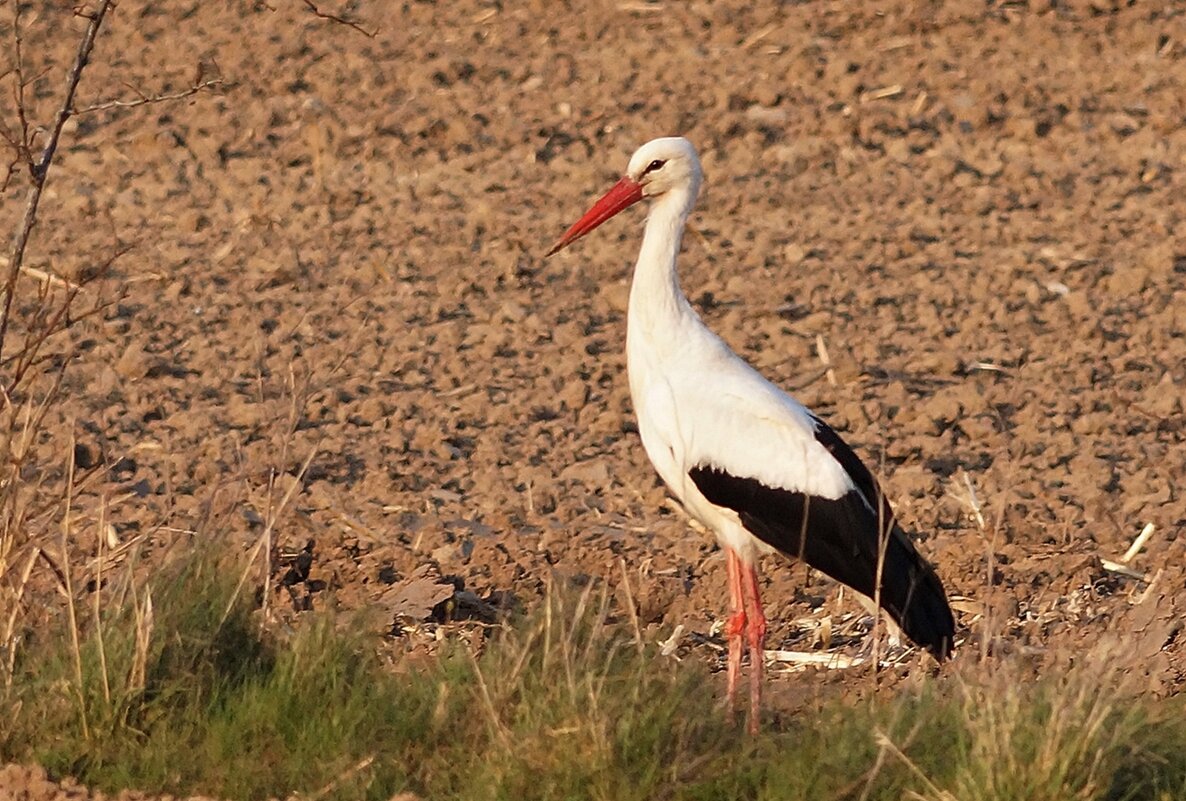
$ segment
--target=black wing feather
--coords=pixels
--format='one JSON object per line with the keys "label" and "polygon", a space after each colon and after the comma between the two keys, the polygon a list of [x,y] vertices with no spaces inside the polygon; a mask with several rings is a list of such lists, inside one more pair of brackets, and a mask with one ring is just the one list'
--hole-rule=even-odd
{"label": "black wing feather", "polygon": [[883,519],[893,521],[893,513],[873,475],[845,441],[821,419],[811,414],[816,427],[814,433],[816,440],[823,445],[851,478],[858,491],[862,494],[873,509],[881,512]]}
{"label": "black wing feather", "polygon": [[[851,478],[856,489],[835,500],[783,488],[770,487],[753,478],[732,475],[712,465],[697,465],[688,475],[708,501],[735,511],[748,531],[762,541],[789,556],[798,558],[872,599],[880,594],[880,602],[911,639],[941,659],[950,655],[954,636],[954,620],[939,578],[896,523],[891,507],[873,476],[845,442],[828,426],[816,418],[816,438],[835,457]],[[885,542],[880,589],[876,588],[880,543]]]}

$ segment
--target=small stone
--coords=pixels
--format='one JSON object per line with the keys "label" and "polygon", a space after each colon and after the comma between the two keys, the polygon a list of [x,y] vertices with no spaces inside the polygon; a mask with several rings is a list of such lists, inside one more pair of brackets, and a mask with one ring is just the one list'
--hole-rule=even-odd
{"label": "small stone", "polygon": [[150,367],[148,356],[138,343],[130,343],[117,361],[114,368],[117,374],[123,378],[134,381],[142,378],[147,374]]}
{"label": "small stone", "polygon": [[1108,122],[1109,126],[1114,132],[1123,137],[1128,137],[1140,129],[1140,123],[1134,117],[1120,112],[1109,117]]}
{"label": "small stone", "polygon": [[793,242],[786,245],[783,249],[783,256],[786,262],[793,266],[797,266],[806,258],[807,252],[800,244]]}
{"label": "small stone", "polygon": [[1150,413],[1157,415],[1163,418],[1168,418],[1181,414],[1183,410],[1182,398],[1183,390],[1176,385],[1171,374],[1167,372],[1156,385],[1149,387],[1145,392],[1142,406]]}

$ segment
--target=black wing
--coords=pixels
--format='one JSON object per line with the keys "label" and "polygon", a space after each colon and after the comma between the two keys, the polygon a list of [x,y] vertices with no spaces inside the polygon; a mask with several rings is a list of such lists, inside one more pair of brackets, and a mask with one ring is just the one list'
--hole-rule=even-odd
{"label": "black wing", "polygon": [[746,529],[762,541],[789,556],[797,558],[872,599],[877,596],[878,557],[884,542],[884,560],[881,566],[880,603],[913,641],[928,649],[940,660],[950,655],[954,636],[954,621],[940,580],[896,523],[891,508],[869,470],[835,432],[816,417],[816,437],[847,472],[856,488],[839,498],[830,499],[784,488],[770,487],[753,478],[732,475],[712,465],[702,464],[689,471],[690,478],[710,502],[736,511]]}

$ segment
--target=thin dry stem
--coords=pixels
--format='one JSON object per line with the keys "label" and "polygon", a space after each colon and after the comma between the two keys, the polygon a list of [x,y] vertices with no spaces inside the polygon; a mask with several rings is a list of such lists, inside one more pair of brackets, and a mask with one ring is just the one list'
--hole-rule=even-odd
{"label": "thin dry stem", "polygon": [[34,166],[30,146],[29,124],[26,116],[24,92],[27,82],[24,76],[22,37],[20,20],[21,4],[14,1],[13,10],[14,96],[19,128],[19,140],[5,136],[17,151],[17,162],[24,162],[31,171]]}
{"label": "thin dry stem", "polygon": [[880,665],[882,649],[882,643],[881,639],[884,628],[881,623],[882,615],[881,589],[888,544],[892,532],[893,520],[886,520],[886,501],[878,488],[878,496],[875,500],[877,508],[878,551],[874,587],[874,617],[871,662],[871,668],[876,675]]}
{"label": "thin dry stem", "polygon": [[343,17],[322,11],[312,0],[304,0],[304,4],[310,9],[313,14],[319,18],[340,24],[355,30],[370,38],[374,38],[378,34],[378,29],[371,31],[366,30],[359,22]]}
{"label": "thin dry stem", "polygon": [[130,100],[110,100],[79,108],[70,109],[73,115],[79,115],[113,109],[126,109],[146,105],[174,101],[190,97],[202,92],[222,88],[228,88],[235,85],[221,78],[216,78],[197,82],[186,89],[177,92],[143,96]]}
{"label": "thin dry stem", "polygon": [[511,745],[509,733],[500,718],[489,691],[488,685],[475,655],[471,654],[471,658],[483,705],[486,712],[492,729],[504,747],[510,749]]}
{"label": "thin dry stem", "polygon": [[279,467],[273,467],[269,473],[267,492],[267,518],[269,522],[265,529],[263,580],[262,603],[262,618],[267,621],[269,613],[273,552],[276,547],[272,537],[274,519],[278,513],[274,506],[276,480],[287,463],[291,445],[301,418],[303,408],[307,406],[311,393],[310,380],[306,377],[298,397],[296,375],[291,361],[287,369],[286,386],[290,399],[288,413],[287,428],[283,439],[278,463]]}
{"label": "thin dry stem", "polygon": [[[1013,475],[1013,467],[1011,463],[1005,488],[1001,491],[994,521],[992,525],[990,535],[985,541],[987,551],[986,556],[987,565],[986,570],[986,601],[991,593],[996,569],[996,557],[998,546],[998,541],[1004,517],[1009,490],[1012,485]],[[988,659],[991,644],[993,637],[992,631],[995,620],[995,611],[990,603],[985,603],[983,633],[980,656],[982,663]]]}
{"label": "thin dry stem", "polygon": [[[891,743],[886,740],[877,740],[879,749],[874,764],[859,777],[831,797],[835,799],[850,799],[857,786],[864,785],[859,801],[866,801],[874,787],[874,782],[884,766]],[[919,720],[903,738],[903,745],[897,749],[900,751],[902,747],[909,747],[924,726],[924,721]]]}
{"label": "thin dry stem", "polygon": [[633,630],[636,647],[641,656],[644,650],[644,641],[638,616],[636,611],[634,598],[629,579],[625,560],[620,557],[619,562],[622,579],[622,585],[626,598],[626,606]]}
{"label": "thin dry stem", "polygon": [[154,613],[150,586],[146,585],[143,600],[134,599],[135,633],[135,647],[132,664],[129,673],[128,687],[130,692],[135,693],[142,692],[146,685],[146,676],[149,652],[154,625]]}
{"label": "thin dry stem", "polygon": [[13,594],[10,612],[6,625],[3,643],[7,651],[7,660],[5,676],[5,685],[6,695],[12,684],[17,648],[17,639],[15,633],[16,622],[25,590],[40,552],[39,548],[34,547],[20,575],[16,590]]}
{"label": "thin dry stem", "polygon": [[826,377],[830,385],[837,386],[837,381],[825,340],[822,334],[817,334],[816,339],[816,343],[817,355],[824,368]]}
{"label": "thin dry stem", "polygon": [[101,676],[105,702],[110,706],[111,696],[101,611],[101,601],[103,582],[102,566],[104,561],[103,552],[106,539],[104,533],[107,512],[106,495],[100,500],[100,506],[97,527],[97,558],[95,562],[95,588],[93,594],[93,613],[96,638],[100,664]]}
{"label": "thin dry stem", "polygon": [[[946,800],[953,798],[950,794],[937,787],[930,779],[892,740],[885,731],[877,730],[873,736],[880,747],[895,757],[915,775],[926,787],[933,794],[933,798]],[[915,798],[924,798],[915,793],[910,794]]]}
{"label": "thin dry stem", "polygon": [[[563,659],[566,679],[570,692],[576,693],[577,678],[574,672],[574,662],[572,658],[574,641],[577,634],[577,627],[574,623],[569,629],[567,635],[560,639],[561,652]],[[594,586],[592,581],[584,587],[578,598],[577,604],[571,618],[573,621],[580,620],[584,615]]]}
{"label": "thin dry stem", "polygon": [[555,593],[555,585],[553,576],[549,576],[545,590],[544,607],[544,621],[543,628],[544,640],[542,654],[542,670],[546,673],[548,669],[551,653],[552,625],[552,606]]}
{"label": "thin dry stem", "polygon": [[225,623],[234,607],[255,561],[264,545],[271,542],[272,533],[279,518],[294,496],[298,488],[302,485],[304,477],[312,461],[318,452],[318,448],[314,447],[307,456],[291,485],[285,493],[274,513],[270,514],[264,529],[253,548],[236,586],[230,597],[219,621],[219,629]]}
{"label": "thin dry stem", "polygon": [[61,575],[67,601],[68,622],[70,631],[72,655],[75,673],[75,691],[79,705],[80,718],[84,737],[89,741],[90,735],[86,703],[83,693],[83,679],[81,649],[81,641],[74,597],[69,560],[69,536],[71,529],[71,521],[75,465],[72,433],[67,475],[65,510],[61,530],[61,554],[64,566]]}

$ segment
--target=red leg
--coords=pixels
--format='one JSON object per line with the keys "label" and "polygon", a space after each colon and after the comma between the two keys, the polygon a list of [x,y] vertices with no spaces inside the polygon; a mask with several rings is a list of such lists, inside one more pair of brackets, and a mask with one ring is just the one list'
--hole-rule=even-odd
{"label": "red leg", "polygon": [[728,639],[727,687],[727,713],[729,720],[733,720],[742,653],[742,636],[747,626],[747,622],[742,585],[742,569],[739,557],[733,549],[726,547],[727,559],[727,567],[730,597],[730,614],[727,620],[725,631]]}
{"label": "red leg", "polygon": [[745,612],[748,623],[747,629],[750,659],[750,687],[751,707],[748,730],[752,734],[757,734],[759,726],[764,665],[764,649],[766,630],[766,620],[762,607],[758,585],[757,567],[753,564],[742,567],[742,581],[744,594]]}

